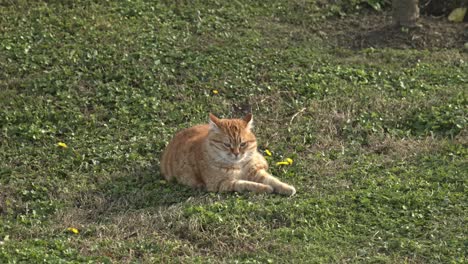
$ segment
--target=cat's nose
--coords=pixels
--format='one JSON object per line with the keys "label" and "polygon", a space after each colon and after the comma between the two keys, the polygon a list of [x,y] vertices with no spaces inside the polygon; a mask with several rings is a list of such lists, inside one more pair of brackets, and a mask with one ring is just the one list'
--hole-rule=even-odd
{"label": "cat's nose", "polygon": [[239,153],[239,149],[233,149],[232,152],[235,156],[236,157],[238,157]]}

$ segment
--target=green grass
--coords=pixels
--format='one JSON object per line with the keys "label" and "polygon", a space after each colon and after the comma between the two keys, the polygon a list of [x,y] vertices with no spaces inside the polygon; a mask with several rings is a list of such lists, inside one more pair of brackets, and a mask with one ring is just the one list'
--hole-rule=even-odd
{"label": "green grass", "polygon": [[[466,261],[467,249],[467,107],[468,55],[458,50],[435,50],[429,51],[384,49],[348,50],[330,45],[315,33],[334,11],[308,1],[156,1],[4,1],[0,6],[0,263],[127,262],[157,262],[318,263],[351,262],[394,263],[461,263]],[[267,147],[274,155],[268,158],[273,174],[298,188],[297,195],[291,198],[271,195],[205,193],[162,181],[158,168],[160,154],[175,131],[205,121],[210,111],[224,117],[235,117],[242,114],[236,108],[246,104],[252,107],[261,152]],[[294,158],[293,166],[277,167],[274,163],[288,157]],[[79,228],[79,235],[66,230],[70,227]],[[57,147],[58,142],[65,142],[69,148]]]}

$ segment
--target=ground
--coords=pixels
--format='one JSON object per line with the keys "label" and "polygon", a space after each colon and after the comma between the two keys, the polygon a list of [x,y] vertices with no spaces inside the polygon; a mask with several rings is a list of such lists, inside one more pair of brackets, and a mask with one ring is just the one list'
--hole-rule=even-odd
{"label": "ground", "polygon": [[[323,5],[324,1],[164,1],[13,1],[0,4],[0,263],[168,263],[297,263],[466,263],[467,176],[467,106],[468,54],[462,45],[466,42],[466,24],[451,24],[442,17],[422,17],[421,28],[411,30],[390,28],[388,10],[376,11],[337,5]],[[159,172],[159,156],[172,135],[180,129],[207,121],[209,111],[223,117],[238,117],[248,111],[253,111],[260,152],[266,156],[272,174],[296,187],[298,193],[292,197],[243,193],[207,193],[164,181]],[[277,167],[276,163],[287,158],[294,160],[290,165]]]}
{"label": "ground", "polygon": [[323,34],[324,38],[328,39],[340,47],[354,49],[377,48],[418,49],[438,50],[439,49],[463,49],[463,45],[468,42],[468,27],[466,23],[455,23],[449,22],[445,16],[438,17],[422,16],[418,21],[419,27],[408,29],[395,27],[392,23],[391,13],[371,13],[365,15],[361,14],[347,17],[343,19],[338,18],[327,22],[323,28],[320,28],[318,32]]}

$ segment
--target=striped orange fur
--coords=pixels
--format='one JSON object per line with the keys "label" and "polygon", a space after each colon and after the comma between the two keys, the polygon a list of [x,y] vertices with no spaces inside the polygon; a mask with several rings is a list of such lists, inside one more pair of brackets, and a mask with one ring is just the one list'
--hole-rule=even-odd
{"label": "striped orange fur", "polygon": [[163,153],[161,161],[161,171],[166,180],[170,181],[175,180],[180,183],[191,187],[204,189],[213,192],[227,192],[234,191],[238,192],[249,191],[259,193],[270,193],[274,192],[285,195],[294,195],[296,191],[294,187],[282,182],[267,172],[268,165],[265,159],[257,150],[256,136],[252,133],[253,121],[252,114],[248,114],[242,119],[220,119],[210,113],[210,124],[198,125],[178,132],[170,142]]}

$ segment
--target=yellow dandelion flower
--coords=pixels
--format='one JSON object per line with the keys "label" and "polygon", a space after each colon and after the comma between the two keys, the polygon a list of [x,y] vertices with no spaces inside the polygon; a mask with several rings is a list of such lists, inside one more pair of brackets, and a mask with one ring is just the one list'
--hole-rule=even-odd
{"label": "yellow dandelion flower", "polygon": [[293,160],[291,158],[287,158],[284,160],[276,163],[276,165],[291,165],[293,164]]}
{"label": "yellow dandelion flower", "polygon": [[58,147],[67,148],[68,148],[67,144],[63,142],[58,142],[57,145]]}
{"label": "yellow dandelion flower", "polygon": [[215,95],[216,95],[220,92],[219,91],[215,89],[211,91],[213,92],[212,93]]}
{"label": "yellow dandelion flower", "polygon": [[79,230],[73,227],[69,227],[68,229],[67,227],[67,231],[68,231],[74,234],[79,234]]}
{"label": "yellow dandelion flower", "polygon": [[269,156],[272,156],[272,153],[267,149],[265,149],[265,153]]}

